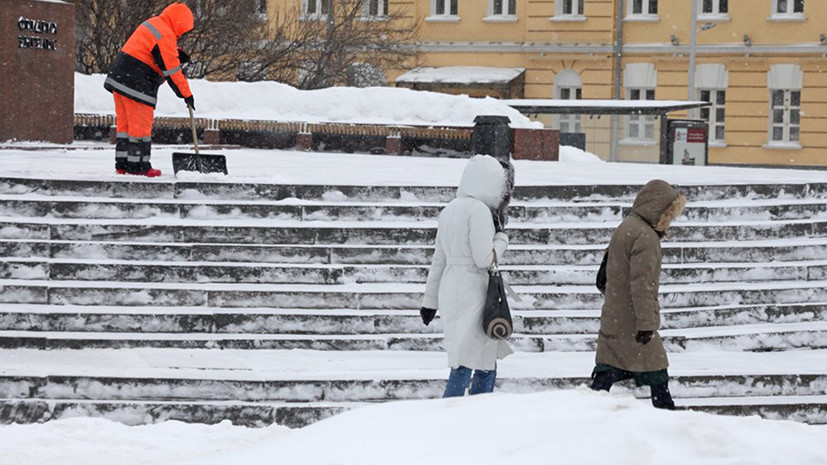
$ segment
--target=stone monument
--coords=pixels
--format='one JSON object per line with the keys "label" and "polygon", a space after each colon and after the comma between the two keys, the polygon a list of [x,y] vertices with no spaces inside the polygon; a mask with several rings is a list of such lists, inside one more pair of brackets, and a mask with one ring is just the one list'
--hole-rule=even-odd
{"label": "stone monument", "polygon": [[75,42],[75,8],[72,3],[56,0],[0,0],[0,142],[11,140],[44,141],[59,143],[70,143],[73,137]]}

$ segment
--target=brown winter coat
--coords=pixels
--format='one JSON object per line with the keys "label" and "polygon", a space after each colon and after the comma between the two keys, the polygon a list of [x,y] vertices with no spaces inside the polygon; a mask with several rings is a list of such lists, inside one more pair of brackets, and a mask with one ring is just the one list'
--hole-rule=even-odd
{"label": "brown winter coat", "polygon": [[[657,332],[660,324],[658,291],[661,268],[661,253],[660,238],[664,236],[671,221],[681,214],[686,201],[671,185],[661,180],[652,180],[639,191],[630,213],[613,234],[608,249],[608,258],[606,272],[607,279],[604,304],[602,308],[596,363],[634,372],[645,372],[661,370],[669,366],[662,340]],[[655,331],[652,339],[646,346],[635,341],[637,331]]]}

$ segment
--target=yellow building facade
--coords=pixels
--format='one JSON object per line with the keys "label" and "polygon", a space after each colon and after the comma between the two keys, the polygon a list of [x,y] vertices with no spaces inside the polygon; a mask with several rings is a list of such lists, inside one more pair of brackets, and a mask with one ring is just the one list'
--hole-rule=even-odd
{"label": "yellow building facade", "polygon": [[[692,0],[370,0],[417,23],[421,65],[428,67],[471,66],[524,69],[523,95],[529,99],[567,98],[612,99],[617,91],[621,99],[702,100],[713,102],[710,108],[688,116],[709,120],[709,163],[769,165],[827,166],[827,36],[827,0],[697,0],[694,95],[689,96]],[[622,117],[618,125],[619,160],[656,161],[660,122],[643,118]],[[546,124],[585,132],[590,150],[608,159],[606,131],[610,127],[607,116],[596,122],[585,116],[545,118]],[[410,70],[385,70],[390,82]],[[309,2],[318,4],[329,0],[275,0],[280,3]]]}

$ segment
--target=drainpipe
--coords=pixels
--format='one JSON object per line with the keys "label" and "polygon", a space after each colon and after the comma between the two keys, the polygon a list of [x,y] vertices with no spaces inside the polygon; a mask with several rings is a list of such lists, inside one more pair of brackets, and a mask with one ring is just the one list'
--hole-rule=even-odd
{"label": "drainpipe", "polygon": [[[616,34],[614,48],[614,77],[613,98],[618,100],[621,99],[621,70],[623,47],[623,24],[624,0],[617,0],[616,25]],[[618,116],[614,113],[611,117],[611,132],[610,161],[614,162],[617,161],[618,141]]]}

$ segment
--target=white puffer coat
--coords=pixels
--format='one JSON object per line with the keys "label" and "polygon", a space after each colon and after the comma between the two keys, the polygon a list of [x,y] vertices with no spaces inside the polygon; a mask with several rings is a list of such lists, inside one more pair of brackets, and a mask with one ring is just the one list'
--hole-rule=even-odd
{"label": "white puffer coat", "polygon": [[472,369],[489,370],[494,369],[496,360],[513,353],[506,342],[492,340],[485,335],[482,328],[482,319],[488,284],[487,268],[492,264],[494,249],[499,260],[508,245],[508,237],[502,232],[496,233],[491,213],[501,204],[507,193],[507,172],[495,158],[485,155],[477,155],[470,159],[462,175],[456,198],[448,204],[440,214],[433,261],[427,281],[423,307],[438,309],[442,322],[450,367],[455,368],[461,365]]}

